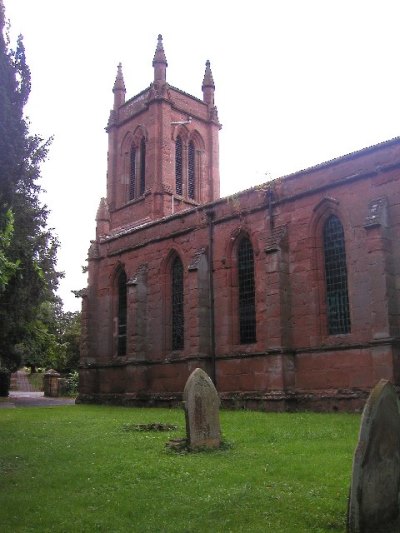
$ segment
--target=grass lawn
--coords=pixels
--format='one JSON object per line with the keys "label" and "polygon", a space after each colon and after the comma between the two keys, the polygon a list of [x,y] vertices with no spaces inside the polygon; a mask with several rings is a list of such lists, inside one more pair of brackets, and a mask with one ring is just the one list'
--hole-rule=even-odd
{"label": "grass lawn", "polygon": [[[360,416],[345,414],[279,414],[242,411],[221,411],[221,423],[224,439],[229,444],[219,451],[180,454],[166,449],[165,442],[170,439],[184,436],[184,414],[180,409],[142,409],[75,405],[62,407],[0,409],[0,521],[2,533],[37,532],[230,532],[321,532],[344,531],[352,458],[357,439]],[[127,431],[123,425],[144,424],[158,422],[178,425],[178,430],[166,432]]]}

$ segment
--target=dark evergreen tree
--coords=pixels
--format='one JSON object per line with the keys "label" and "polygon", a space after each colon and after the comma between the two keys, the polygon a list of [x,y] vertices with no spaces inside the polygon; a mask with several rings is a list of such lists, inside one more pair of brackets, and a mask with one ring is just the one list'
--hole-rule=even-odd
{"label": "dark evergreen tree", "polygon": [[[13,271],[9,273],[0,293],[0,351],[1,365],[14,370],[19,364],[19,352],[17,347],[32,335],[32,324],[42,303],[53,300],[60,276],[55,267],[58,240],[47,227],[48,208],[41,204],[40,197],[41,188],[38,182],[40,175],[40,166],[47,156],[50,140],[45,141],[37,135],[30,135],[29,125],[24,115],[24,107],[30,94],[30,72],[25,59],[25,52],[22,36],[18,38],[15,51],[11,49],[5,25],[4,4],[0,1],[0,236],[7,233],[9,242],[1,252],[10,265],[16,265]],[[13,217],[13,231],[10,238],[10,211]]]}

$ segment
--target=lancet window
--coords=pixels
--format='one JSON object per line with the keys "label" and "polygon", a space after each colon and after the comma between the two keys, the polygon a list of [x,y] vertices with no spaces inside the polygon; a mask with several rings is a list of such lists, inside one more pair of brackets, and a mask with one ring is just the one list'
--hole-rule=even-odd
{"label": "lancet window", "polygon": [[240,344],[246,344],[256,342],[256,323],[255,300],[254,254],[250,240],[245,236],[240,242],[237,253],[238,275],[239,312],[239,324]]}
{"label": "lancet window", "polygon": [[146,144],[145,139],[143,136],[140,143],[140,190],[138,194],[143,195],[145,191],[146,181],[145,182],[146,176]]}
{"label": "lancet window", "polygon": [[120,356],[126,355],[127,347],[127,278],[125,272],[122,270],[119,274],[117,280],[117,294],[118,298],[117,307],[117,354]]}
{"label": "lancet window", "polygon": [[172,350],[182,350],[184,347],[184,287],[183,266],[182,262],[177,255],[172,262],[171,272],[172,276],[171,275],[172,315]]}
{"label": "lancet window", "polygon": [[176,194],[182,195],[183,191],[182,187],[183,183],[183,154],[182,139],[179,135],[176,140],[175,147],[175,170],[176,190]]}
{"label": "lancet window", "polygon": [[327,313],[328,333],[331,335],[344,334],[349,333],[351,325],[348,292],[348,284],[346,260],[345,243],[343,227],[338,217],[332,214],[325,223],[323,231],[323,237],[326,287]]}
{"label": "lancet window", "polygon": [[129,187],[129,200],[135,199],[136,195],[136,147],[132,145],[130,153],[130,176]]}
{"label": "lancet window", "polygon": [[190,140],[188,150],[188,195],[190,199],[195,199],[195,161],[195,145],[193,141]]}

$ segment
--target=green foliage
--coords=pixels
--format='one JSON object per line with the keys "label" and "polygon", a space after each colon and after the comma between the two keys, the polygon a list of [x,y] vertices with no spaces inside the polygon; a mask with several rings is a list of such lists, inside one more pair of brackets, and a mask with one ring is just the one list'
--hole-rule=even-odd
{"label": "green foliage", "polygon": [[53,305],[49,302],[43,302],[39,307],[35,318],[30,321],[27,325],[24,341],[15,346],[21,356],[23,363],[31,368],[31,371],[35,372],[37,367],[41,367],[48,368],[53,367],[57,358],[58,350],[58,340],[54,329]]}
{"label": "green foliage", "polygon": [[28,373],[27,376],[29,383],[32,387],[34,391],[43,391],[44,389],[44,373],[43,369],[39,368],[35,373]]}
{"label": "green foliage", "polygon": [[4,228],[2,232],[0,229],[0,294],[4,291],[9,279],[15,274],[19,264],[19,259],[13,262],[6,256],[7,250],[10,246],[14,232],[14,217],[12,212],[9,208],[4,215]]}
{"label": "green foliage", "polygon": [[75,396],[78,394],[79,376],[79,375],[78,371],[72,371],[67,375],[66,382],[66,386],[67,384],[66,390],[67,394],[71,396]]}
{"label": "green foliage", "polygon": [[[231,448],[205,453],[172,454],[166,451],[165,443],[170,439],[184,436],[184,412],[179,409],[157,409],[74,405],[48,409],[0,409],[0,471],[0,521],[4,533],[19,531],[49,531],[53,533],[70,531],[155,532],[171,533],[182,532],[254,532],[293,533],[344,532],[348,491],[360,417],[346,414],[285,414],[238,411],[221,411],[221,428]],[[125,431],[124,425],[148,424],[154,422],[177,425],[179,429],[167,432],[147,431]]]}
{"label": "green foliage", "polygon": [[61,312],[57,317],[59,350],[57,360],[54,366],[60,373],[72,373],[78,369],[80,353],[81,320],[81,312]]}
{"label": "green foliage", "polygon": [[21,357],[22,362],[35,373],[37,367],[46,368],[53,368],[62,373],[72,372],[78,368],[79,360],[80,326],[80,312],[63,312],[61,300],[56,299],[52,302],[46,300],[39,307],[35,318],[29,323],[24,341],[17,344],[16,348]]}
{"label": "green foliage", "polygon": [[54,300],[54,295],[61,274],[55,269],[58,240],[47,226],[48,208],[40,203],[39,195],[42,189],[38,183],[40,176],[40,165],[46,159],[51,139],[46,141],[39,136],[30,134],[29,125],[24,116],[24,107],[29,97],[31,81],[30,72],[25,59],[25,51],[22,36],[18,38],[15,51],[10,48],[8,36],[4,34],[4,15],[2,5],[0,16],[0,235],[3,236],[0,246],[0,260],[7,268],[0,270],[0,359],[3,365],[13,370],[17,368],[21,361],[21,344],[25,351],[32,349],[32,340],[37,333],[36,344],[50,343],[36,318],[42,302]]}

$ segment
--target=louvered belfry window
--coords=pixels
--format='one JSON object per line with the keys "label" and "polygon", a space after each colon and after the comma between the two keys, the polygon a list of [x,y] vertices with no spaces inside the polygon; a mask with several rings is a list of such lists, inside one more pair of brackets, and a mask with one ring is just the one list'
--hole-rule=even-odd
{"label": "louvered belfry window", "polygon": [[345,334],[350,332],[350,316],[346,260],[345,245],[343,226],[337,216],[331,215],[324,225],[323,236],[325,268],[328,331],[329,335]]}
{"label": "louvered belfry window", "polygon": [[118,334],[117,343],[117,354],[120,356],[126,355],[127,343],[127,278],[125,272],[121,271],[118,276],[117,285],[118,283],[118,306],[117,310],[118,314],[117,319],[117,329],[118,327],[117,336]]}
{"label": "louvered belfry window", "polygon": [[195,199],[195,146],[193,141],[190,141],[188,151],[188,195],[190,199]]}
{"label": "louvered belfry window", "polygon": [[146,138],[142,137],[140,145],[140,195],[143,195],[145,191],[145,186],[146,166],[146,144],[145,139]]}
{"label": "louvered belfry window", "polygon": [[175,168],[176,190],[176,194],[182,195],[182,185],[183,181],[182,168],[183,168],[182,161],[182,153],[183,155],[182,146],[182,140],[179,135],[176,140],[175,147]]}
{"label": "louvered belfry window", "polygon": [[184,290],[183,267],[182,262],[179,257],[176,256],[172,264],[172,350],[182,350],[184,347]]}
{"label": "louvered belfry window", "polygon": [[239,300],[239,316],[240,338],[240,344],[246,344],[256,342],[256,324],[255,301],[254,255],[252,246],[249,238],[243,238],[240,243],[238,249],[238,278]]}
{"label": "louvered belfry window", "polygon": [[135,198],[136,194],[136,150],[135,146],[131,146],[130,159],[130,171],[129,192],[129,200],[131,200]]}

